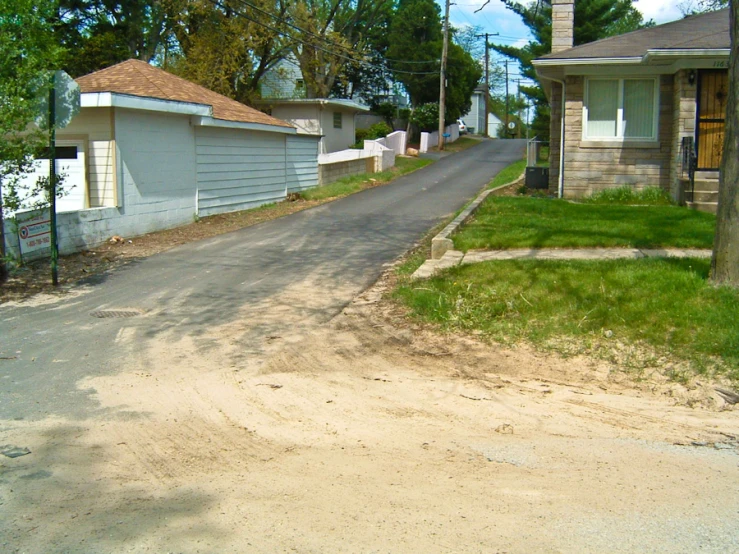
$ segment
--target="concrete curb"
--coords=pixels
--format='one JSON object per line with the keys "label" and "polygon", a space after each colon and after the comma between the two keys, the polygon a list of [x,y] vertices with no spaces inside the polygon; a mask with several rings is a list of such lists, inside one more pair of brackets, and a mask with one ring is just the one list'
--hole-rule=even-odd
{"label": "concrete curb", "polygon": [[437,271],[462,264],[471,264],[497,260],[520,260],[524,259],[545,260],[604,260],[658,258],[711,258],[712,250],[671,248],[657,249],[605,248],[564,248],[560,249],[552,248],[539,249],[533,248],[483,251],[479,250],[466,253],[454,250],[449,250],[439,259],[429,259],[412,275],[412,279],[422,279],[431,277]]}
{"label": "concrete curb", "polygon": [[449,238],[477,209],[484,200],[492,193],[503,188],[511,186],[520,182],[524,179],[525,173],[516,179],[510,182],[491,189],[485,190],[470,204],[449,224],[439,233],[432,239],[431,252],[431,260],[440,260],[446,252],[453,249],[453,241]]}

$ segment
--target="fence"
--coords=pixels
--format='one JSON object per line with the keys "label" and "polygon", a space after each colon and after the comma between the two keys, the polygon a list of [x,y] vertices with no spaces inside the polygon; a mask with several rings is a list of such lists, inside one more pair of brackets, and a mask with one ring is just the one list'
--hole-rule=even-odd
{"label": "fence", "polygon": [[[431,133],[423,132],[422,131],[419,151],[422,153],[428,152],[431,148],[436,147],[439,143],[438,130]],[[450,125],[445,128],[445,134],[449,135],[446,139],[446,143],[452,143],[459,139],[459,125],[456,123]]]}
{"label": "fence", "polygon": [[387,170],[395,166],[395,157],[399,150],[405,152],[406,132],[398,131],[385,138],[374,140],[365,140],[363,150],[351,149],[318,155],[319,175],[319,184],[324,185],[344,177],[364,173],[373,173]]}

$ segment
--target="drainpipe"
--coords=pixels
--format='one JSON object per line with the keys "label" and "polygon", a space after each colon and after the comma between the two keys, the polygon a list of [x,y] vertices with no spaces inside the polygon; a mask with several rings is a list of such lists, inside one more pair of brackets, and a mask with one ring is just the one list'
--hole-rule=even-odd
{"label": "drainpipe", "polygon": [[566,84],[564,80],[560,80],[555,78],[547,77],[540,75],[540,78],[561,84],[562,89],[560,141],[559,165],[558,184],[558,198],[562,198],[564,189],[564,163],[565,141],[565,126],[566,90]]}

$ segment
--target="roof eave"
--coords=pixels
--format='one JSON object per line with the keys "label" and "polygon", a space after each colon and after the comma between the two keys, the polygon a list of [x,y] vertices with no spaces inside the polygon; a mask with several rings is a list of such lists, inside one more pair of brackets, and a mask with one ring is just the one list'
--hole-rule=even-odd
{"label": "roof eave", "polygon": [[353,109],[359,112],[369,112],[370,109],[355,102],[348,100],[318,98],[314,99],[292,98],[263,98],[257,102],[261,105],[297,104],[303,104],[307,105],[314,104],[318,104],[324,106],[336,106]]}
{"label": "roof eave", "polygon": [[220,119],[207,116],[194,119],[194,125],[205,127],[213,127],[237,129],[278,133],[293,135],[297,133],[297,128],[290,126],[282,126],[259,123],[251,123]]}
{"label": "roof eave", "polygon": [[706,48],[702,49],[649,49],[642,59],[646,65],[652,61],[663,60],[673,60],[679,58],[728,58],[730,54],[730,48]]}
{"label": "roof eave", "polygon": [[546,58],[533,59],[532,64],[536,67],[550,67],[580,65],[628,65],[641,63],[643,58],[638,55],[633,57],[620,57],[598,58],[558,58],[554,59]]}
{"label": "roof eave", "polygon": [[81,108],[113,107],[149,111],[198,116],[212,116],[212,106],[205,104],[192,103],[146,97],[110,92],[83,92],[80,96],[80,104]]}

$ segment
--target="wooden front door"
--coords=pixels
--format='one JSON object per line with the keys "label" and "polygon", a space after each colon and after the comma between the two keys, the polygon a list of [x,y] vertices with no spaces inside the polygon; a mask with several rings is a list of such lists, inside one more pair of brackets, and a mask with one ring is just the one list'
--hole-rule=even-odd
{"label": "wooden front door", "polygon": [[723,150],[725,123],[726,106],[728,98],[728,70],[701,70],[699,73],[698,90],[697,123],[697,170],[719,170]]}

